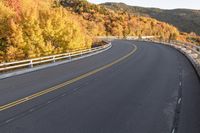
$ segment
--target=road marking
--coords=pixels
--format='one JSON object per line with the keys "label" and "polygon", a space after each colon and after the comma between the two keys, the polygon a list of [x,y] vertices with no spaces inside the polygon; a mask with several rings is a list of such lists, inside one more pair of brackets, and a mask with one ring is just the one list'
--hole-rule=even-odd
{"label": "road marking", "polygon": [[49,104],[53,101],[48,101],[47,104]]}
{"label": "road marking", "polygon": [[10,119],[5,122],[6,123],[8,123],[14,120],[15,119]]}
{"label": "road marking", "polygon": [[36,109],[33,108],[28,111],[31,112],[32,112]]}
{"label": "road marking", "polygon": [[180,82],[179,85],[182,86],[182,82]]}
{"label": "road marking", "polygon": [[63,95],[62,93],[62,97],[66,96],[65,92]]}
{"label": "road marking", "polygon": [[172,133],[175,133],[175,127],[172,131]]}
{"label": "road marking", "polygon": [[180,104],[182,100],[181,97],[180,99],[179,97],[178,104]]}
{"label": "road marking", "polygon": [[114,65],[124,60],[133,54],[137,51],[137,46],[133,44],[134,49],[131,52],[124,56],[118,59],[111,63],[97,69],[90,72],[84,74],[80,76],[65,82],[55,86],[49,88],[39,92],[26,97],[9,103],[4,105],[0,106],[0,111],[4,111],[5,110],[16,106],[28,101],[32,100],[36,98],[44,95],[57,90],[63,87],[71,84],[85,78],[95,74]]}

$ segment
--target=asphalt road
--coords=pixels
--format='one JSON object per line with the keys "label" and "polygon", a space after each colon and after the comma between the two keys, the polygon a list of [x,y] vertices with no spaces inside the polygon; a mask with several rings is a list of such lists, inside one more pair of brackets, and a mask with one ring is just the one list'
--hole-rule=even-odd
{"label": "asphalt road", "polygon": [[[126,41],[118,40],[113,42],[113,47],[107,51],[94,56],[69,63],[25,74],[6,79],[0,80],[0,106],[4,105],[25,97],[39,92],[77,77],[84,74],[95,70],[113,62],[125,56],[134,50],[133,44],[137,45],[137,50],[128,57],[97,72],[75,82],[43,95],[27,101],[13,107],[0,111],[0,133],[171,133],[174,125],[176,125],[179,133],[200,133],[200,81],[193,67],[186,57],[174,49],[166,46],[146,42]],[[181,98],[180,104],[178,104],[179,98]]]}

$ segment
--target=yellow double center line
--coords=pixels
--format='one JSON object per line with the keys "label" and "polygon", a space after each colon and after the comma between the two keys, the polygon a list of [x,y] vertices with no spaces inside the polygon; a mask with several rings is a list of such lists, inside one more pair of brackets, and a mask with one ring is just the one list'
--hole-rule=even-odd
{"label": "yellow double center line", "polygon": [[116,60],[113,62],[97,69],[87,73],[75,78],[60,84],[44,90],[31,95],[18,100],[12,102],[4,105],[0,106],[0,111],[4,111],[5,110],[13,107],[23,103],[31,100],[44,95],[46,94],[62,88],[63,87],[73,83],[82,79],[88,77],[97,73],[118,63],[132,55],[137,49],[136,45],[134,45],[133,44],[134,48],[131,52],[117,60]]}

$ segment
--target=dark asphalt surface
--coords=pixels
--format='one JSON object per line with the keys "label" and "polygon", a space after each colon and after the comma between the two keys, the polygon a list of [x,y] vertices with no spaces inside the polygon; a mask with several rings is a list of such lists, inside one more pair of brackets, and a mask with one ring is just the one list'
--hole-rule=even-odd
{"label": "dark asphalt surface", "polygon": [[0,106],[23,97],[30,95],[47,88],[53,86],[110,63],[132,51],[133,43],[139,48],[136,52],[128,58],[113,66],[54,92],[45,95],[4,111],[0,112],[0,133],[170,133],[173,125],[177,100],[179,94],[180,82],[182,83],[181,90],[182,100],[178,122],[178,133],[200,133],[200,82],[190,62],[180,53],[174,49],[169,47],[146,42],[126,41],[118,41],[113,41],[113,47],[109,50],[97,55],[62,65],[45,69],[6,79],[0,80]]}

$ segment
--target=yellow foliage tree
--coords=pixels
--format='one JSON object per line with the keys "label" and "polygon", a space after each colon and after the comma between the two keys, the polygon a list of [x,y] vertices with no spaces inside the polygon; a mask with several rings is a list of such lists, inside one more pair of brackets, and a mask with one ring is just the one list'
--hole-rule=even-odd
{"label": "yellow foliage tree", "polygon": [[[92,44],[92,40],[87,31],[84,27],[75,20],[80,19],[82,22],[81,18],[75,15],[63,8],[55,5],[53,0],[17,0],[4,0],[4,2],[0,2],[0,60],[10,61],[28,58],[32,58],[37,57],[54,54],[66,52],[70,50],[81,49],[86,48],[90,48]],[[13,2],[17,2],[16,6]]]}

